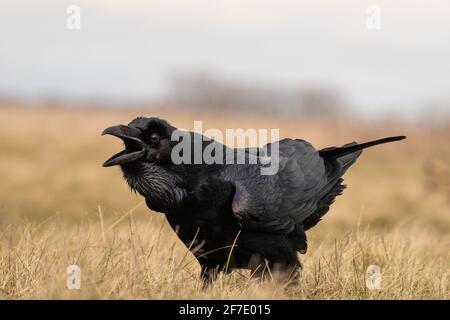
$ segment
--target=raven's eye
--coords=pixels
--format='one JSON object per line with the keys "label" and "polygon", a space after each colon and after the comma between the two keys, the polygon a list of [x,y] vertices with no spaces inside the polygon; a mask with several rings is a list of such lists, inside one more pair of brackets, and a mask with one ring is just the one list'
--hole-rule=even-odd
{"label": "raven's eye", "polygon": [[160,137],[158,133],[154,132],[156,133],[152,133],[150,137],[151,142],[155,143],[159,141]]}

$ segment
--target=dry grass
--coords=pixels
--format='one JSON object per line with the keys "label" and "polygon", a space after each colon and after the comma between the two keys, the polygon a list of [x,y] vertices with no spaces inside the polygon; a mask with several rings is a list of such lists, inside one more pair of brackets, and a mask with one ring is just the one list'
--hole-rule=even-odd
{"label": "dry grass", "polygon": [[[450,153],[448,146],[450,131],[449,125],[437,128],[392,122],[364,123],[343,119],[333,120],[294,119],[286,116],[204,115],[185,112],[181,115],[168,109],[151,112],[168,119],[175,125],[191,129],[193,119],[203,119],[205,127],[281,128],[281,136],[301,137],[320,147],[356,140],[361,141],[392,134],[408,134],[408,142],[367,151],[346,176],[347,190],[320,224],[309,233],[310,251],[302,257],[304,268],[299,285],[288,289],[271,282],[262,284],[251,282],[248,272],[240,271],[222,277],[208,290],[202,291],[198,277],[199,267],[165,222],[162,215],[149,212],[141,198],[131,194],[117,169],[106,169],[99,167],[103,160],[120,149],[120,143],[98,135],[108,125],[126,122],[143,111],[81,110],[0,108],[0,298],[12,299],[23,298],[93,298],[97,299],[120,298],[193,298],[356,299],[450,299],[450,200],[448,192]],[[365,286],[365,270],[370,263],[382,267],[382,289],[378,291],[368,290]],[[80,265],[82,273],[82,290],[66,290],[66,267],[72,264]]]}

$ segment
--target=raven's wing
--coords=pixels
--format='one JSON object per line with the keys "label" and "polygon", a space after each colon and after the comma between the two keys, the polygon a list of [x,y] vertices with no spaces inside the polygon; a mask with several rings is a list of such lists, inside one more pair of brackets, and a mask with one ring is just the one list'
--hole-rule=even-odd
{"label": "raven's wing", "polygon": [[[294,229],[295,225],[303,221],[315,211],[322,192],[327,186],[327,178],[325,165],[317,150],[309,143],[303,140],[285,139],[267,146],[269,159],[274,163],[278,163],[278,171],[271,175],[263,175],[261,169],[272,165],[266,161],[256,164],[239,164],[227,165],[221,173],[222,179],[235,183],[235,193],[232,203],[232,210],[234,216],[243,229],[247,229],[275,233],[289,233]],[[275,152],[277,146],[279,150],[279,158],[277,162]]]}

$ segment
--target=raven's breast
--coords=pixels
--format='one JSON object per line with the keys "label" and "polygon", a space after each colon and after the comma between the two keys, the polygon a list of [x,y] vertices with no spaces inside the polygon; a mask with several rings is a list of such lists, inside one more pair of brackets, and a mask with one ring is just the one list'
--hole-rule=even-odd
{"label": "raven's breast", "polygon": [[160,166],[154,163],[140,162],[133,162],[131,163],[127,163],[121,166],[125,180],[131,188],[145,198],[150,209],[160,212],[166,213],[175,209],[180,206],[187,192],[178,186],[179,177]]}

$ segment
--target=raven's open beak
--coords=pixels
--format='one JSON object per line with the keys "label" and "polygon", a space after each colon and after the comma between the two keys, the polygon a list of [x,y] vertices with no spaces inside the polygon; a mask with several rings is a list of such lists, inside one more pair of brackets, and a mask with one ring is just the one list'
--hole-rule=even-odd
{"label": "raven's open beak", "polygon": [[138,138],[141,133],[139,129],[134,128],[124,125],[118,125],[107,128],[103,131],[102,135],[112,135],[117,137],[123,140],[126,148],[122,151],[116,154],[103,163],[103,167],[107,167],[116,165],[120,165],[126,163],[138,160],[144,158],[146,153],[145,144]]}

